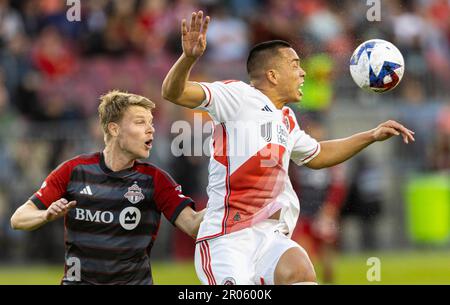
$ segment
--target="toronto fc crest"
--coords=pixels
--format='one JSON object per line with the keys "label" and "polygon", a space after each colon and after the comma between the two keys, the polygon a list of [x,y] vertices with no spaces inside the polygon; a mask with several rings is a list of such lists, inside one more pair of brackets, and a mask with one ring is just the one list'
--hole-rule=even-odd
{"label": "toronto fc crest", "polygon": [[137,184],[137,182],[133,182],[135,183],[130,187],[128,188],[128,192],[125,193],[124,196],[126,198],[133,204],[135,204],[143,200],[145,197],[142,192],[142,190]]}

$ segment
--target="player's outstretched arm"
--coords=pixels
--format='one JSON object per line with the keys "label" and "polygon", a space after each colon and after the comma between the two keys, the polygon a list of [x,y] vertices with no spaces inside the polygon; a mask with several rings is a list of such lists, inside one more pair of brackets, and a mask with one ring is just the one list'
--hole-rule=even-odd
{"label": "player's outstretched arm", "polygon": [[50,205],[47,210],[39,210],[33,202],[29,200],[17,209],[11,218],[11,227],[16,230],[28,230],[26,231],[34,230],[49,222],[59,218],[63,216],[71,209],[76,205],[76,201],[72,201],[68,202],[65,198],[61,198]]}
{"label": "player's outstretched arm", "polygon": [[414,132],[408,129],[396,121],[390,120],[383,123],[371,130],[365,132],[359,133],[347,138],[320,142],[321,147],[321,151],[318,156],[305,165],[311,168],[317,169],[334,166],[349,159],[360,151],[376,141],[383,141],[392,137],[402,135],[403,141],[407,144],[411,141],[415,141],[413,136]]}
{"label": "player's outstretched arm", "polygon": [[183,19],[181,25],[183,54],[172,67],[164,79],[162,87],[162,97],[167,100],[178,105],[193,108],[199,106],[206,97],[204,92],[200,85],[196,83],[188,81],[191,70],[198,58],[203,54],[206,49],[206,36],[208,25],[210,21],[210,17],[203,18],[203,12],[192,13],[190,25],[188,29],[185,18]]}
{"label": "player's outstretched arm", "polygon": [[175,225],[184,232],[190,236],[195,239],[198,233],[199,227],[203,219],[206,209],[204,209],[198,212],[194,211],[191,207],[187,206],[180,213],[175,221]]}

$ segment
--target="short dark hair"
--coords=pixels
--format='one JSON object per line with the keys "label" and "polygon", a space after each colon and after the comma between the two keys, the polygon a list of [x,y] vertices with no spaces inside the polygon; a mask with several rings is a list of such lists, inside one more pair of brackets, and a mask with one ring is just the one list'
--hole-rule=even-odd
{"label": "short dark hair", "polygon": [[250,51],[247,60],[247,73],[251,76],[253,72],[257,69],[257,67],[261,66],[261,63],[266,63],[270,57],[274,56],[279,49],[284,48],[293,48],[288,42],[281,40],[271,40],[256,44]]}

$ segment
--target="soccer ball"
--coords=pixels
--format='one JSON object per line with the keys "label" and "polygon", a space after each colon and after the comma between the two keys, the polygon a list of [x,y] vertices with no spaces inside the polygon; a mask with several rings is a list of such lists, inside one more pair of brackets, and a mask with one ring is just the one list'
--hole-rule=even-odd
{"label": "soccer ball", "polygon": [[389,91],[396,87],[402,79],[404,72],[404,60],[402,55],[395,45],[387,41],[379,39],[373,39],[365,42],[358,46],[351,57],[350,62],[350,72],[355,83],[362,88],[374,92],[380,93]]}

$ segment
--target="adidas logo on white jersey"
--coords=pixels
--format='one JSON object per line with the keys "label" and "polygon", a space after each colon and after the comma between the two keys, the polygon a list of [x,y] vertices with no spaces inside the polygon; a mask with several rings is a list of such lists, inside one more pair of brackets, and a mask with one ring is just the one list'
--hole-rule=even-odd
{"label": "adidas logo on white jersey", "polygon": [[266,106],[261,109],[263,111],[270,112],[274,112],[267,106],[269,105],[264,105]]}
{"label": "adidas logo on white jersey", "polygon": [[89,195],[93,195],[91,189],[89,185],[87,185],[87,186],[83,188],[80,192],[82,194]]}

